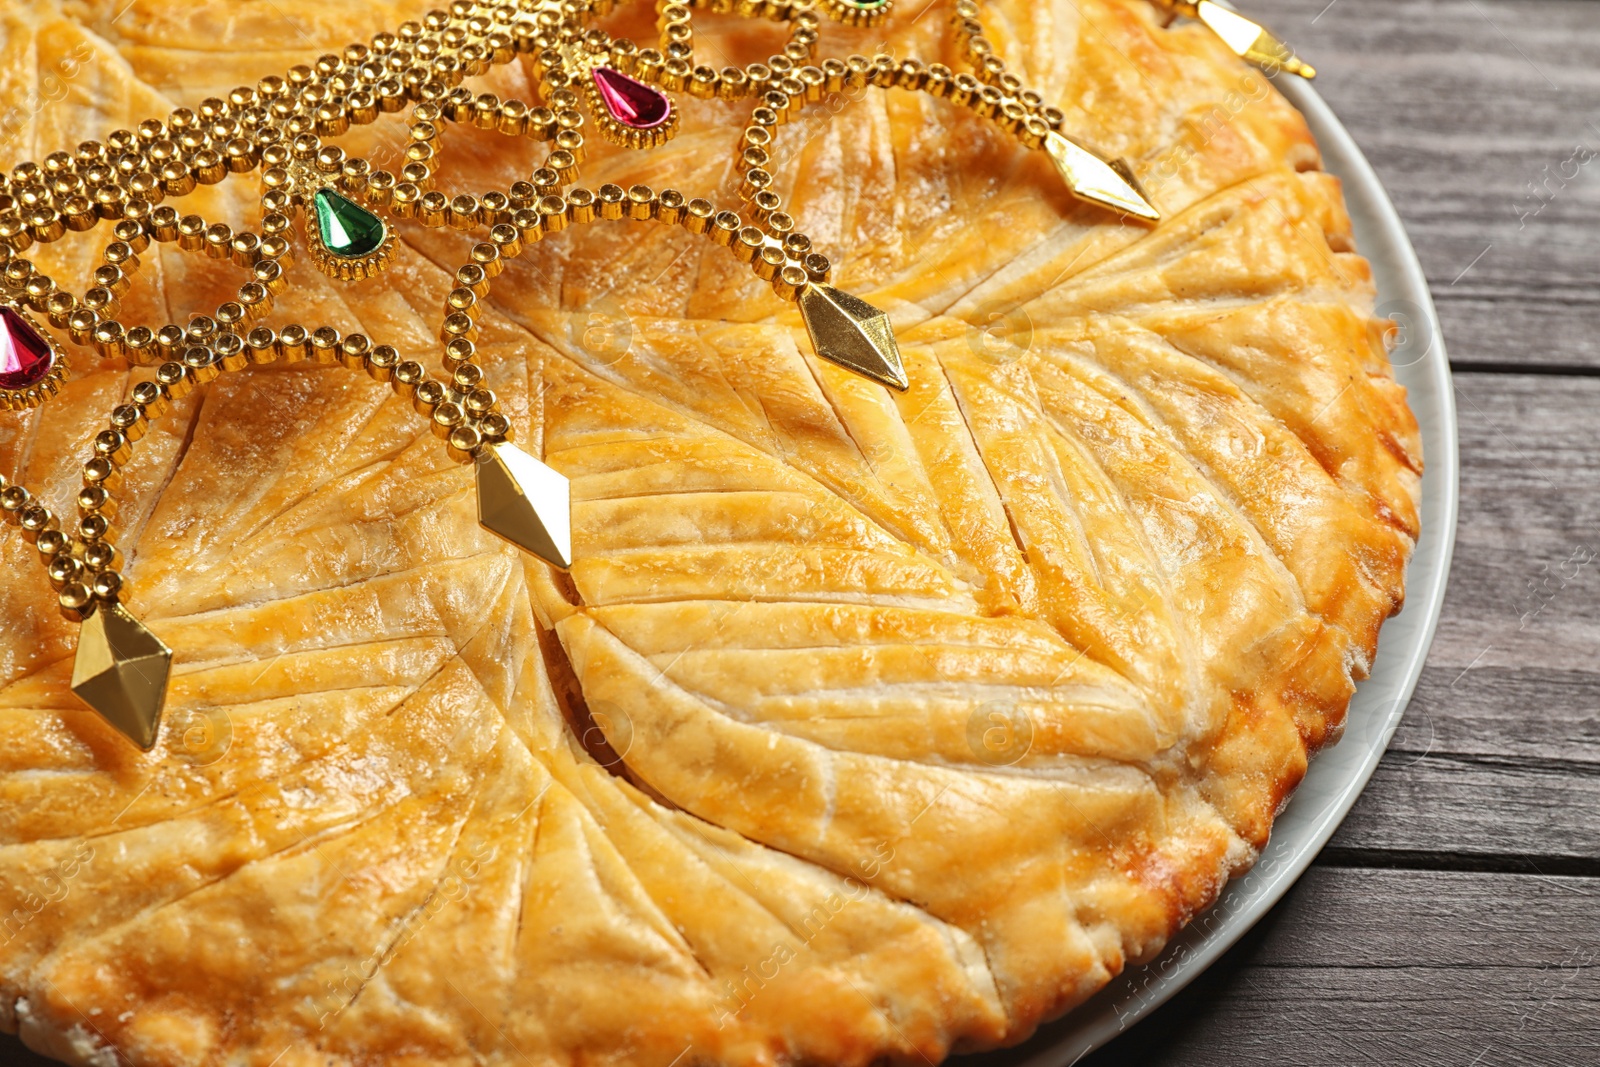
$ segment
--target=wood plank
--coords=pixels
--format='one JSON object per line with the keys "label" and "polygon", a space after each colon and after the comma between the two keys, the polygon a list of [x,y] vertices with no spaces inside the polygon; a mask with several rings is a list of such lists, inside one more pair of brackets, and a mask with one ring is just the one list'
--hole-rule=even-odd
{"label": "wood plank", "polygon": [[1600,382],[1585,378],[1458,374],[1455,381],[1462,455],[1462,512],[1450,589],[1431,664],[1475,670],[1528,668],[1587,672],[1597,669],[1593,657],[1600,639],[1600,445],[1600,424],[1593,415],[1600,400]]}
{"label": "wood plank", "polygon": [[1084,1067],[1185,1065],[1189,1067],[1300,1064],[1568,1064],[1600,1062],[1600,882],[1590,879],[1451,872],[1361,870],[1314,867],[1263,922],[1184,992],[1105,1049],[1081,1061]]}
{"label": "wood plank", "polygon": [[1537,761],[1521,762],[1481,757],[1390,753],[1330,843],[1326,858],[1343,863],[1509,870],[1600,876],[1600,830],[1594,826],[1594,813],[1600,810],[1600,777],[1593,768]]}
{"label": "wood plank", "polygon": [[1594,220],[1600,215],[1600,158],[1564,166],[1577,149],[1600,153],[1600,119],[1591,108],[1600,91],[1600,16],[1593,4],[1571,0],[1250,0],[1238,6],[1262,18],[1320,69],[1316,84],[1372,162],[1398,206],[1430,281],[1453,358],[1474,363],[1520,362],[1600,367],[1600,338],[1588,326],[1600,304],[1594,282],[1600,275],[1600,245]]}
{"label": "wood plank", "polygon": [[1373,781],[1331,843],[1340,862],[1467,863],[1488,866],[1531,869],[1600,874],[1600,721],[1600,473],[1600,380],[1532,375],[1456,375],[1462,457],[1460,526],[1443,617],[1414,701]]}

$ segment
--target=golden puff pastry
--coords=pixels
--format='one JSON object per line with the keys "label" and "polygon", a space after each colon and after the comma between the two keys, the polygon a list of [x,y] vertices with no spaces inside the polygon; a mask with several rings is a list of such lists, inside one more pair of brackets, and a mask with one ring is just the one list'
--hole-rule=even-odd
{"label": "golden puff pastry", "polygon": [[[0,1026],[69,1063],[168,1065],[867,1065],[1014,1043],[1153,953],[1254,859],[1314,750],[1335,738],[1384,619],[1397,609],[1418,524],[1419,432],[1388,364],[1369,271],[1302,117],[1202,27],[1169,20],[1144,0],[998,0],[985,8],[994,45],[1084,141],[1131,161],[1165,220],[1146,228],[1071,201],[1045,158],[944,101],[884,90],[802,119],[781,193],[840,268],[840,285],[892,314],[911,388],[895,394],[813,358],[797,313],[722,251],[677,229],[621,225],[552,237],[516,261],[496,284],[478,347],[526,448],[572,479],[575,566],[563,576],[488,535],[475,523],[470,470],[453,465],[403,401],[340,367],[266,367],[220,379],[155,428],[130,467],[123,516],[136,613],[178,651],[161,743],[141,754],[72,697],[74,635],[22,543],[0,544]],[[7,166],[281,70],[416,15],[399,2],[37,0],[0,11],[0,97],[39,102],[5,147]],[[377,280],[348,284],[297,271],[296,313],[425,352],[464,237],[404,226],[396,266]],[[43,414],[0,415],[0,468],[68,508],[94,420],[130,386],[126,367],[81,365]],[[730,183],[727,104],[686,98],[677,139],[648,154],[596,147],[586,178],[719,191]],[[171,249],[154,256],[126,303],[140,322],[217,304],[232,280]],[[518,141],[452,128],[440,184],[502,188],[536,164]],[[875,31],[909,55],[945,56],[943,17],[912,0]],[[704,35],[739,63],[781,44],[781,28],[724,19]],[[243,179],[197,193],[220,218],[249,219],[256,191]],[[516,63],[493,76],[497,93],[527,93]],[[625,31],[654,18],[644,9],[613,17]]]}

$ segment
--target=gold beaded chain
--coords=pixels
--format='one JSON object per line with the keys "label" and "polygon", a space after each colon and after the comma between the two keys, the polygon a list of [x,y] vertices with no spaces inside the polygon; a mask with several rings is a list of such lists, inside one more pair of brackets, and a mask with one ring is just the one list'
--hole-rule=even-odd
{"label": "gold beaded chain", "polygon": [[[225,372],[272,362],[338,364],[387,384],[425,419],[453,459],[476,466],[479,519],[483,527],[560,569],[572,563],[567,479],[511,443],[511,427],[476,360],[477,321],[494,279],[509,261],[548,235],[601,220],[654,221],[710,238],[798,307],[817,355],[895,389],[908,385],[887,314],[829,284],[833,265],[797,227],[773,186],[772,153],[781,127],[823,95],[876,87],[928,92],[993,121],[1028,147],[1045,150],[1077,198],[1142,221],[1160,218],[1125,162],[1106,159],[1063,133],[1064,114],[1010,73],[983,32],[975,0],[953,0],[949,22],[971,72],[883,53],[814,60],[821,20],[810,4],[788,0],[656,0],[660,48],[644,48],[585,25],[615,0],[457,0],[447,9],[219,97],[0,174],[0,406],[30,408],[54,396],[67,370],[65,350],[34,316],[100,356],[154,368],[154,378],[137,382],[94,439],[72,528],[26,488],[0,477],[0,511],[39,553],[63,615],[82,624],[71,685],[82,699],[144,750],[156,742],[172,652],[122,605],[127,591],[116,541],[117,492],[135,445],[175,403]],[[388,217],[485,234],[455,274],[438,329],[444,380],[388,345],[326,327],[259,325],[288,287],[297,214],[312,265],[338,280],[373,277],[393,261],[397,239]],[[745,213],[670,189],[576,186],[584,157],[584,107],[604,138],[640,150],[668,141],[678,127],[676,91],[701,99],[756,101],[734,151]],[[125,325],[119,305],[152,241],[229,263],[250,274],[233,299],[183,325]],[[440,134],[452,122],[552,144],[538,168],[506,190],[449,197],[433,186]],[[787,22],[790,35],[780,54],[740,67],[694,63],[693,8]],[[260,232],[210,222],[162,202],[260,169]],[[19,254],[104,221],[111,236],[81,298]],[[322,141],[409,107],[408,142],[397,174]],[[1197,5],[1159,0],[1165,8],[1207,21],[1241,55],[1286,67],[1293,55],[1253,23]],[[525,55],[539,98],[534,105],[471,91],[461,82]],[[823,14],[850,25],[873,25],[886,15],[892,0],[820,0]]]}

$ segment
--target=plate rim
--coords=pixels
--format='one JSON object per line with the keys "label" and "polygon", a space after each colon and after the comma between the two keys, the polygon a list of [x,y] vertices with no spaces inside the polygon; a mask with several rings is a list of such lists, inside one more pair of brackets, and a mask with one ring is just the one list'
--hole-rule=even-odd
{"label": "plate rim", "polygon": [[1372,267],[1377,309],[1413,321],[1426,345],[1411,363],[1395,362],[1395,376],[1405,387],[1423,438],[1422,531],[1407,567],[1404,609],[1384,623],[1370,677],[1359,683],[1350,704],[1344,738],[1314,756],[1304,779],[1274,824],[1270,840],[1251,870],[1229,882],[1215,903],[1176,934],[1154,961],[1127,969],[1094,996],[1012,1048],[951,1058],[951,1067],[1068,1067],[1133,1027],[1195,980],[1272,910],[1315,860],[1367,785],[1396,730],[1417,683],[1439,621],[1454,547],[1459,506],[1459,453],[1453,385],[1441,327],[1424,272],[1400,217],[1375,171],[1340,120],[1309,82],[1294,75],[1267,73],[1280,92],[1305,117],[1322,155],[1322,170],[1340,179],[1358,250]]}

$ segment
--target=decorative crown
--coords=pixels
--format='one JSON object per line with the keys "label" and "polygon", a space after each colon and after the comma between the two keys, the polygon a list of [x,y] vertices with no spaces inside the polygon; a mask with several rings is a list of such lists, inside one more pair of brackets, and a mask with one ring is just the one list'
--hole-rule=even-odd
{"label": "decorative crown", "polygon": [[[1128,219],[1154,223],[1160,217],[1128,165],[1083,145],[1064,128],[1067,117],[1009,71],[984,34],[975,0],[953,0],[948,21],[970,71],[882,53],[817,60],[820,18],[867,27],[886,17],[894,0],[658,0],[659,48],[644,48],[587,24],[610,9],[614,0],[457,0],[449,7],[259,83],[82,144],[0,174],[0,405],[31,408],[55,395],[69,368],[63,344],[40,320],[101,356],[153,368],[112,411],[85,464],[73,529],[23,486],[0,479],[0,510],[37,550],[66,617],[82,623],[71,686],[81,698],[142,749],[156,744],[172,651],[122,605],[127,590],[113,533],[121,470],[154,420],[220,374],[271,362],[340,364],[391,386],[430,426],[454,460],[475,465],[479,520],[484,528],[558,569],[571,565],[568,480],[517,445],[476,360],[476,319],[506,262],[548,235],[601,221],[636,220],[680,226],[723,247],[798,309],[817,355],[893,389],[909,386],[887,313],[831,285],[832,263],[797,226],[774,187],[773,150],[784,124],[824,95],[878,88],[925,92],[973,111],[1050,158],[1073,196]],[[444,378],[386,344],[328,327],[259,325],[289,288],[297,215],[311,265],[337,280],[373,278],[394,260],[400,220],[482,235],[456,273],[438,328]],[[674,93],[755,104],[732,151],[742,199],[738,210],[672,189],[579,186],[586,121],[617,146],[643,150],[666,143],[680,128]],[[235,299],[179,325],[152,327],[119,321],[120,301],[153,241],[225,261],[250,274]],[[447,196],[433,182],[440,135],[449,122],[550,143],[541,166],[506,190]],[[695,62],[693,8],[785,22],[789,41],[767,61],[718,69]],[[1245,59],[1310,77],[1313,72],[1260,26],[1210,1],[1160,0],[1168,13],[1199,19]],[[259,231],[236,231],[170,205],[196,189],[255,171],[261,185]],[[29,246],[95,230],[109,221],[110,238],[81,298],[21,256]],[[376,167],[329,141],[409,107],[408,141],[398,173]],[[461,83],[526,55],[539,101],[502,100]]]}

